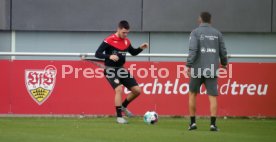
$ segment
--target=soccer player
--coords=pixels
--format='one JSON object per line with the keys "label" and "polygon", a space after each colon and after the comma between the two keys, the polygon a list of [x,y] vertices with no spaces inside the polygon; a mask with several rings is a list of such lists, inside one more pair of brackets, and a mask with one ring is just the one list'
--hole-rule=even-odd
{"label": "soccer player", "polygon": [[190,35],[189,54],[187,59],[188,75],[190,75],[189,91],[189,107],[190,119],[189,130],[193,130],[197,129],[195,116],[196,112],[196,96],[198,92],[199,94],[201,84],[205,84],[207,90],[207,94],[209,95],[210,106],[211,118],[210,131],[217,131],[218,129],[216,125],[217,105],[217,98],[218,94],[217,85],[217,76],[216,72],[220,63],[225,69],[227,66],[227,53],[224,42],[222,34],[217,30],[211,26],[211,14],[208,12],[202,12],[199,17],[199,23],[200,23],[199,27],[192,31]]}
{"label": "soccer player", "polygon": [[[128,123],[127,120],[122,117],[122,112],[129,117],[134,115],[126,108],[130,103],[139,96],[141,90],[137,83],[135,79],[124,66],[126,58],[126,53],[128,52],[133,56],[137,55],[150,45],[146,43],[141,44],[139,48],[133,48],[130,41],[127,37],[130,27],[128,22],[123,20],[118,23],[117,32],[107,37],[102,43],[97,50],[95,56],[98,58],[105,59],[105,63],[106,69],[105,67],[104,73],[107,80],[113,88],[115,92],[115,106],[117,117],[117,123],[124,124]],[[122,96],[123,92],[122,85],[128,88],[131,92],[127,97],[122,104]]]}

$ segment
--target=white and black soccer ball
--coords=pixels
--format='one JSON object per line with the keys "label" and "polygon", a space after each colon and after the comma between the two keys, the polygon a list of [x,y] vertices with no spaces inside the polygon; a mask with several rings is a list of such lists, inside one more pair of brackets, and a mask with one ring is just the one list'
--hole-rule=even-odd
{"label": "white and black soccer ball", "polygon": [[144,122],[148,124],[154,124],[158,122],[158,114],[154,111],[147,111],[144,115]]}

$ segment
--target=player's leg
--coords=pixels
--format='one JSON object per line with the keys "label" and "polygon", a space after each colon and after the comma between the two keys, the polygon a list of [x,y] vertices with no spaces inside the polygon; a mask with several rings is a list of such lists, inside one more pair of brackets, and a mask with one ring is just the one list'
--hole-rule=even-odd
{"label": "player's leg", "polygon": [[[112,73],[112,71],[107,71],[107,69],[105,69],[104,72],[105,76],[107,80],[114,90],[115,92],[114,101],[116,113],[117,119],[117,123],[122,124],[128,123],[127,122],[122,116],[122,93],[123,95],[122,85],[119,80],[115,69]],[[112,70],[111,68],[110,70]]]}
{"label": "player's leg", "polygon": [[133,76],[127,71],[128,72],[128,76],[124,78],[121,78],[121,83],[131,91],[126,98],[122,104],[122,108],[124,113],[129,117],[132,117],[133,115],[127,108],[130,103],[134,100],[140,95],[141,91],[140,86],[139,88],[138,84]]}
{"label": "player's leg", "polygon": [[[217,113],[217,96],[213,96],[209,95],[210,107],[211,118],[212,117],[216,117]],[[215,125],[215,121],[212,122],[212,119],[211,121],[211,125]]]}
{"label": "player's leg", "polygon": [[202,79],[200,78],[190,78],[189,89],[190,90],[189,93],[189,106],[190,122],[188,130],[193,130],[197,129],[196,122],[196,98],[197,94],[199,91],[202,81]]}
{"label": "player's leg", "polygon": [[217,78],[208,78],[207,80],[206,78],[205,84],[207,91],[208,96],[209,94],[210,110],[210,117],[211,115],[210,122],[210,130],[213,131],[217,131],[218,129],[216,125],[217,107],[218,109],[217,98],[218,94],[217,87]]}
{"label": "player's leg", "polygon": [[211,95],[209,96],[210,106],[211,117],[210,120],[211,118],[210,129],[212,131],[218,131],[218,129],[216,123],[217,109],[217,97],[215,96],[211,96]]}
{"label": "player's leg", "polygon": [[131,102],[139,96],[141,92],[141,88],[137,85],[132,87],[131,87],[130,91],[131,89],[131,93],[129,93],[126,99],[126,103],[125,101],[123,105],[125,107],[127,107],[130,102]]}
{"label": "player's leg", "polygon": [[126,116],[131,117],[133,117],[133,113],[127,109],[128,105],[140,95],[141,90],[139,86],[134,86],[129,90],[131,90],[131,94],[130,92],[127,97],[122,104],[122,109]]}
{"label": "player's leg", "polygon": [[[189,95],[189,113],[191,117],[195,116],[196,110],[196,97],[197,93],[195,92],[191,92],[190,90]],[[194,123],[195,123],[195,121],[191,122]]]}
{"label": "player's leg", "polygon": [[189,107],[190,121],[189,128],[187,129],[192,130],[198,129],[197,128],[196,123],[196,119],[195,115],[196,111],[196,97],[197,93],[195,92],[191,92],[190,90],[189,95]]}
{"label": "player's leg", "polygon": [[122,104],[122,96],[123,92],[122,85],[117,86],[114,90],[115,90],[115,106],[121,106]]}
{"label": "player's leg", "polygon": [[126,124],[127,122],[122,116],[122,96],[123,92],[122,85],[117,86],[114,90],[115,90],[115,102],[116,112],[117,118],[117,122],[121,124]]}

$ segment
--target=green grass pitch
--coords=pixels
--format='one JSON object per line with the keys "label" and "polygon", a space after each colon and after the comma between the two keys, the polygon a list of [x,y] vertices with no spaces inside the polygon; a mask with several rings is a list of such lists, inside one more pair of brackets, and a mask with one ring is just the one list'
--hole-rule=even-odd
{"label": "green grass pitch", "polygon": [[126,125],[120,125],[115,123],[115,118],[70,118],[36,118],[32,117],[26,118],[0,118],[0,142],[276,142],[276,119],[218,119],[217,123],[220,129],[220,132],[209,132],[209,119],[204,118],[200,119],[197,119],[198,130],[192,131],[187,131],[187,125],[189,121],[187,118],[165,118],[161,117],[156,125],[148,125],[144,123],[141,117],[137,117],[128,119],[130,123]]}

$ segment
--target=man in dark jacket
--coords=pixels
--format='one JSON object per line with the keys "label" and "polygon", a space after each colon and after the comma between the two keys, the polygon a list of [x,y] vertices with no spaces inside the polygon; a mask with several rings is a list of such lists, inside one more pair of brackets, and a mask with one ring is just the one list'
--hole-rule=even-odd
{"label": "man in dark jacket", "polygon": [[189,51],[189,55],[187,59],[188,74],[190,75],[189,94],[189,109],[191,122],[189,125],[189,130],[193,130],[197,129],[195,116],[196,110],[196,97],[197,93],[199,93],[201,85],[204,84],[207,90],[207,94],[209,95],[210,107],[211,116],[211,120],[210,131],[217,131],[218,129],[216,125],[217,105],[217,98],[218,94],[217,85],[217,76],[216,72],[220,63],[225,69],[228,63],[227,58],[227,53],[224,42],[222,34],[217,30],[210,25],[211,21],[211,14],[208,12],[202,12],[199,18],[199,23],[200,23],[199,27],[192,31],[190,35]]}

